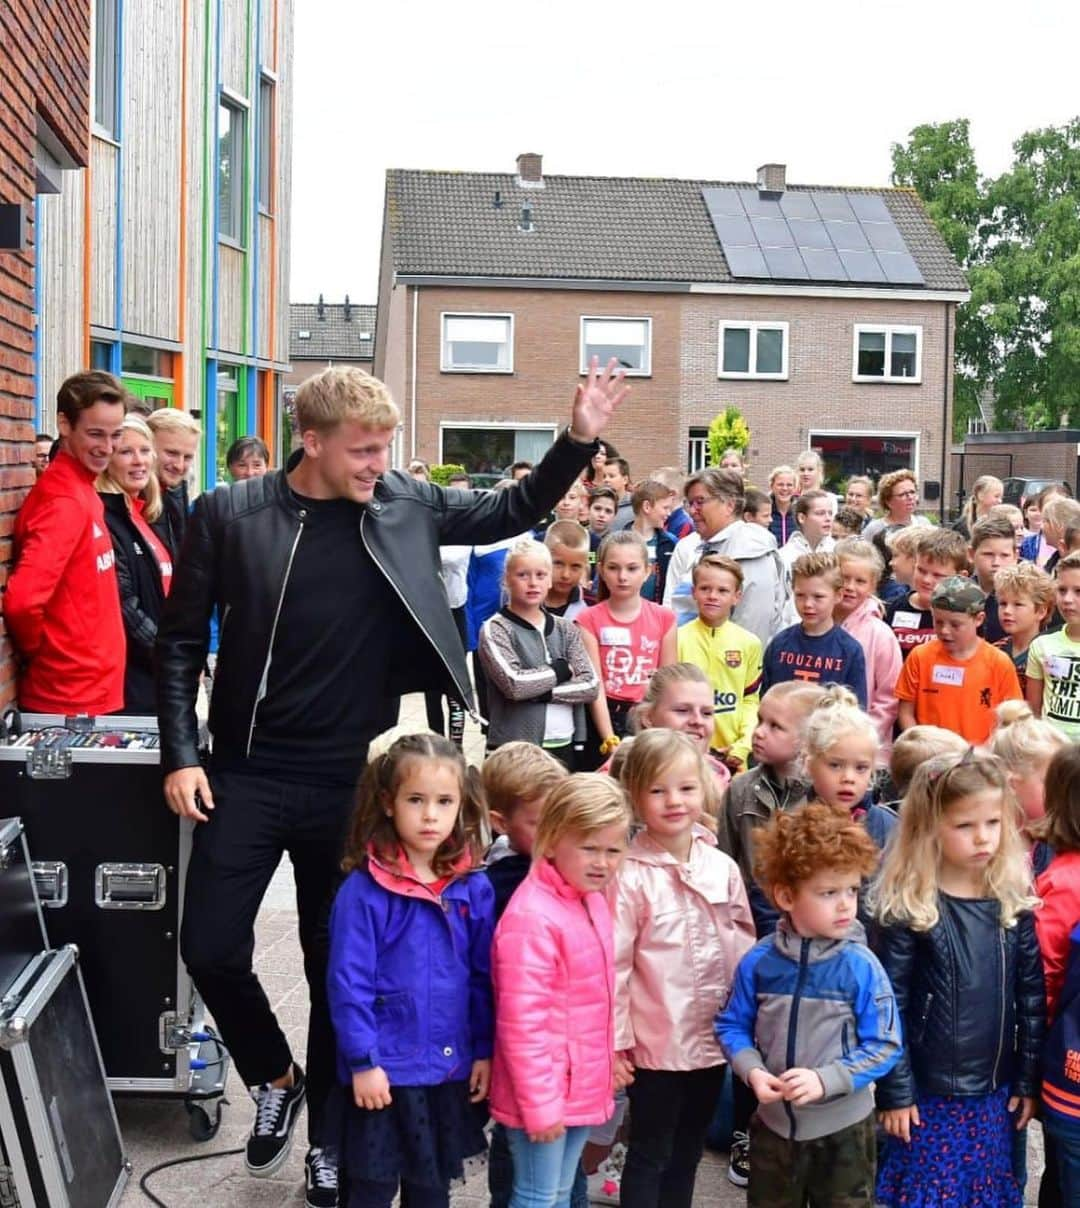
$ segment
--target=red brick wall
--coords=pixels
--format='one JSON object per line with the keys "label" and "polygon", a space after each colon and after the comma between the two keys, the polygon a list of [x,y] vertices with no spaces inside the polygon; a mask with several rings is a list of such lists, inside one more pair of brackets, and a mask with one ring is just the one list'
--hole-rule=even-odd
{"label": "red brick wall", "polygon": [[[634,477],[644,477],[651,468],[684,460],[684,443],[678,432],[680,298],[676,295],[574,291],[423,287],[419,293],[417,363],[417,456],[429,461],[438,461],[440,421],[552,423],[559,429],[569,422],[574,390],[580,380],[580,316],[650,317],[652,321],[651,375],[630,378],[631,395],[605,434],[629,461]],[[442,312],[514,314],[514,369],[513,374],[441,373],[441,316]],[[405,457],[409,457],[411,383],[406,375],[406,395],[397,398],[405,423]],[[406,365],[411,365],[408,325],[412,316],[411,296],[406,309]]]}
{"label": "red brick wall", "polygon": [[[34,153],[39,114],[78,165],[86,165],[88,154],[90,52],[89,5],[75,0],[7,0],[0,4],[0,174],[0,202],[21,204],[32,219],[35,184]],[[11,536],[15,513],[32,481],[33,413],[34,250],[32,245],[23,253],[0,251],[0,587],[6,580],[11,558]],[[0,706],[14,697],[14,677],[11,653],[0,624]]]}

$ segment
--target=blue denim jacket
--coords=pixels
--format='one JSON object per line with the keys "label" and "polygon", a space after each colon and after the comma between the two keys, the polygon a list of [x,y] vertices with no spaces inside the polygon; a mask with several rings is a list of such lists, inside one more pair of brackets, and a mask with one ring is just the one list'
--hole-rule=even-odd
{"label": "blue denim jacket", "polygon": [[474,872],[454,878],[439,895],[413,877],[399,873],[371,856],[365,869],[353,871],[343,883],[334,902],[330,922],[330,950],[327,983],[330,1012],[337,1040],[339,1079],[348,1085],[353,1073],[381,1066],[392,1085],[430,1085],[468,1078],[473,1061],[492,1057],[493,1009],[490,973],[490,953],[494,924],[494,893],[487,877]]}

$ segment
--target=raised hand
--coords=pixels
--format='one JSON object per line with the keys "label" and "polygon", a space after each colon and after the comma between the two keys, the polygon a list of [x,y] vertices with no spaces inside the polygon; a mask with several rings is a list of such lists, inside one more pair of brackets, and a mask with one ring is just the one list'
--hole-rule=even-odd
{"label": "raised hand", "polygon": [[598,437],[608,423],[615,409],[627,395],[630,388],[625,382],[625,369],[616,369],[617,361],[613,357],[602,371],[599,367],[598,357],[592,356],[584,382],[576,386],[571,425],[571,435],[582,442],[591,441]]}

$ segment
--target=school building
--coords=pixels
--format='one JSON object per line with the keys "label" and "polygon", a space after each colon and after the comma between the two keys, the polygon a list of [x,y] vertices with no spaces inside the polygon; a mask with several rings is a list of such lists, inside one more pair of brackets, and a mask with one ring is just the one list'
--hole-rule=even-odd
{"label": "school building", "polygon": [[[187,408],[205,428],[197,483],[208,487],[224,476],[224,449],[237,435],[258,432],[275,451],[282,444],[281,383],[288,366],[288,298],[293,0],[25,0],[0,6],[0,407],[0,587],[10,566],[13,517],[33,479],[31,465],[34,431],[56,432],[55,395],[63,378],[87,366],[108,369],[151,405]],[[0,705],[13,696],[10,650],[0,635]]]}
{"label": "school building", "polygon": [[568,416],[572,388],[593,355],[618,358],[633,388],[609,435],[638,477],[660,464],[704,465],[707,423],[728,404],[739,407],[752,429],[751,478],[761,482],[774,464],[791,461],[807,446],[822,450],[831,481],[908,466],[917,469],[929,508],[947,491],[952,417],[952,356],[956,306],[969,298],[966,279],[916,195],[907,189],[846,188],[788,184],[784,164],[765,164],[750,183],[547,175],[538,154],[527,153],[509,174],[392,170],[387,173],[374,371],[388,382],[404,413],[398,457],[462,463],[477,473],[541,454]]}

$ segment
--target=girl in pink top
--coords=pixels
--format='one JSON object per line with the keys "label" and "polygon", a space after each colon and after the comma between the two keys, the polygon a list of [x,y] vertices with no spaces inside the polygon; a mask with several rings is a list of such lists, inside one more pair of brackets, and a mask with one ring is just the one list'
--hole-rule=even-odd
{"label": "girl in pink top", "polygon": [[497,927],[492,948],[492,971],[495,993],[496,1037],[490,1096],[490,1115],[505,1127],[514,1168],[511,1208],[542,1204],[563,1208],[568,1204],[576,1168],[591,1127],[611,1117],[616,1077],[614,1054],[614,970],[612,924],[606,893],[626,850],[629,814],[622,788],[608,776],[577,773],[558,785],[545,802],[534,839],[532,868],[511,899]]}
{"label": "girl in pink top", "polygon": [[839,542],[834,551],[839,561],[843,580],[841,594],[834,615],[835,621],[860,643],[864,651],[867,680],[867,711],[875,726],[880,741],[876,760],[879,768],[887,767],[891,756],[893,732],[897,717],[898,705],[894,690],[904,660],[894,631],[882,620],[880,603],[875,596],[885,566],[881,556],[871,543],[855,536]]}
{"label": "girl in pink top", "polygon": [[739,960],[755,944],[755,926],[737,863],[718,849],[713,834],[700,824],[705,811],[717,800],[704,756],[687,735],[652,728],[634,737],[620,775],[642,830],[634,838],[617,881],[615,915],[616,1003],[616,1061],[624,1076],[635,1073],[629,1091],[631,1111],[629,1144],[622,1190],[622,1204],[636,1208],[691,1208],[697,1167],[724,1078],[725,1059],[714,1034],[712,1010],[726,1005]]}
{"label": "girl in pink top", "polygon": [[[630,529],[608,534],[600,545],[597,562],[600,580],[599,602],[576,617],[586,649],[600,677],[604,689],[590,707],[592,720],[598,735],[600,756],[607,757],[627,731],[631,708],[643,699],[650,676],[657,668],[677,661],[677,626],[673,611],[641,598],[640,591],[649,571],[648,550],[641,536]],[[593,751],[593,768],[599,763]]]}

